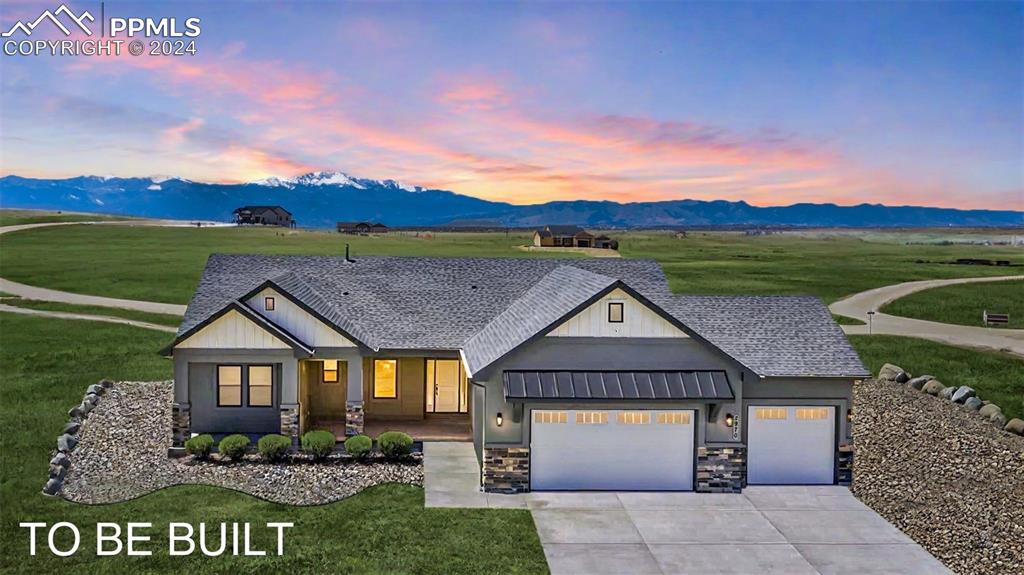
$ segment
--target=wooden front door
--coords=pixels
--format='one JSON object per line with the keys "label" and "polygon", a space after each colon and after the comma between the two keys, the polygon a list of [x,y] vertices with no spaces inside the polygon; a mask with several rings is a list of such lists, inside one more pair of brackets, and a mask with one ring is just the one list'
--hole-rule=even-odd
{"label": "wooden front door", "polygon": [[311,363],[310,408],[311,418],[323,420],[344,420],[346,415],[347,381],[347,375],[348,363],[343,360],[325,360]]}

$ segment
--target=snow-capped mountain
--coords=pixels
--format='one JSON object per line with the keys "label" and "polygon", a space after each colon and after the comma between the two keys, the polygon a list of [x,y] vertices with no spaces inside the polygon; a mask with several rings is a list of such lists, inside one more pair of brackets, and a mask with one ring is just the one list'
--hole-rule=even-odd
{"label": "snow-capped mountain", "polygon": [[383,180],[376,180],[353,177],[343,172],[337,171],[316,171],[292,178],[270,177],[250,182],[251,184],[270,187],[281,187],[292,189],[298,186],[347,186],[359,189],[365,189],[373,187],[384,187],[404,190],[410,192],[423,191],[421,187],[407,185],[391,179]]}

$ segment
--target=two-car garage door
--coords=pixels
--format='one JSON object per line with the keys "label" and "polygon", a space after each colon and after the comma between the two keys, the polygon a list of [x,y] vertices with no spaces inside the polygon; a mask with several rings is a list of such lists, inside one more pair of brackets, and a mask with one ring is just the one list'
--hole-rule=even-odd
{"label": "two-car garage door", "polygon": [[533,410],[531,425],[531,488],[535,490],[693,490],[695,412],[691,410]]}

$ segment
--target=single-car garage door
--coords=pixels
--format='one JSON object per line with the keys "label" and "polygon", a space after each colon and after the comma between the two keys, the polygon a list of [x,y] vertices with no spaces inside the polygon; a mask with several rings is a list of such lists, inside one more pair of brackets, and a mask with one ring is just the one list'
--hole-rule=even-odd
{"label": "single-car garage door", "polygon": [[834,484],[835,436],[835,408],[822,406],[749,406],[747,424],[748,442],[748,484]]}
{"label": "single-car garage door", "polygon": [[691,490],[693,485],[695,412],[691,410],[532,410],[530,466],[531,490]]}

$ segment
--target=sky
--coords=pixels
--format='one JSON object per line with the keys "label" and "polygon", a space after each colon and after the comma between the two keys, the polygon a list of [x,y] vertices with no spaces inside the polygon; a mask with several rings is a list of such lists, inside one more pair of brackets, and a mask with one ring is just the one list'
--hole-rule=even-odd
{"label": "sky", "polygon": [[[82,175],[173,176],[208,182],[242,182],[327,169],[520,204],[586,198],[625,202],[688,199],[744,200],[754,205],[786,205],[798,202],[907,205],[1024,210],[1024,2],[943,2],[429,3],[111,2],[104,3],[106,16],[202,19],[195,56],[0,56],[0,174],[52,178]],[[60,4],[6,2],[0,4],[2,30]],[[99,20],[100,2],[67,2],[76,14],[88,9]],[[38,27],[31,39],[63,39],[60,31]]]}

